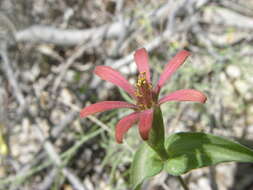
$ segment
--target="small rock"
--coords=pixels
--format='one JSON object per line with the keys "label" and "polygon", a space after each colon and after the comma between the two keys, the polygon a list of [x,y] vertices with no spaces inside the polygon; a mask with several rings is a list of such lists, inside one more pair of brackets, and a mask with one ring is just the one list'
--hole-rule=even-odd
{"label": "small rock", "polygon": [[61,111],[56,109],[54,110],[53,110],[50,116],[50,118],[53,124],[56,125],[60,123],[64,118],[64,113]]}
{"label": "small rock", "polygon": [[249,86],[245,81],[241,80],[237,80],[235,83],[235,85],[240,92],[242,94],[248,93],[246,92],[249,90]]}
{"label": "small rock", "polygon": [[72,70],[68,70],[66,73],[65,77],[64,77],[67,82],[73,82],[75,78],[76,73],[74,73],[76,72]]}
{"label": "small rock", "polygon": [[72,104],[73,98],[72,94],[70,92],[67,88],[63,88],[65,89],[62,89],[60,94],[61,98],[67,105]]}
{"label": "small rock", "polygon": [[203,177],[199,179],[198,182],[199,189],[211,190],[210,184],[208,179],[207,178],[203,178]]}
{"label": "small rock", "polygon": [[234,78],[235,79],[240,77],[241,75],[241,73],[240,68],[234,65],[229,65],[226,69],[227,74],[232,78]]}

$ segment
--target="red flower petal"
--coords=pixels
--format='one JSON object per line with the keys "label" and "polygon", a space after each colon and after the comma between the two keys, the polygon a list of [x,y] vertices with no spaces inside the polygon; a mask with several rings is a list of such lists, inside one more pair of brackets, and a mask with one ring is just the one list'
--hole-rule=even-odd
{"label": "red flower petal", "polygon": [[157,85],[157,91],[158,93],[160,89],[164,84],[179,67],[183,64],[186,59],[190,54],[188,51],[184,50],[182,50],[173,57],[172,60],[169,61],[169,63],[167,63],[163,72],[161,75]]}
{"label": "red flower petal", "polygon": [[139,132],[143,140],[147,140],[149,136],[149,132],[152,126],[153,118],[153,110],[151,109],[147,110],[146,110],[140,113],[139,131]]}
{"label": "red flower petal", "polygon": [[150,71],[148,63],[148,54],[146,50],[144,49],[146,48],[140,48],[142,49],[138,49],[135,53],[134,56],[135,62],[140,73],[143,72],[147,73],[146,74],[146,78],[149,83],[150,81]]}
{"label": "red flower petal", "polygon": [[135,112],[131,114],[126,116],[117,123],[115,131],[115,136],[116,140],[118,143],[122,143],[124,134],[128,131],[129,127],[130,129],[131,127],[134,123],[138,121],[140,113],[139,112]]}
{"label": "red flower petal", "polygon": [[130,94],[134,99],[135,97],[135,90],[131,84],[117,71],[108,66],[97,66],[95,69],[95,74],[96,74],[104,80],[106,80],[120,87]]}
{"label": "red flower petal", "polygon": [[173,92],[168,95],[164,97],[159,100],[159,104],[166,103],[164,102],[171,101],[191,101],[196,102],[205,103],[206,99],[207,99],[205,95],[201,92],[196,90],[190,89],[181,89],[183,90],[178,90],[174,92]]}
{"label": "red flower petal", "polygon": [[136,108],[136,106],[132,104],[126,102],[120,101],[102,101],[104,102],[99,102],[88,106],[81,110],[80,113],[80,117],[85,117],[89,115],[95,114],[96,113],[105,111],[117,108]]}

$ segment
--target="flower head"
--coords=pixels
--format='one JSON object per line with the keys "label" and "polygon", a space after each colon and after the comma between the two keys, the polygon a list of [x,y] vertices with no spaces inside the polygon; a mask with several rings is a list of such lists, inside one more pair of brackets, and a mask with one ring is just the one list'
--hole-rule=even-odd
{"label": "flower head", "polygon": [[207,99],[205,95],[201,92],[196,90],[190,89],[184,89],[175,91],[166,95],[160,99],[158,99],[159,93],[161,89],[165,83],[178,68],[183,64],[186,59],[190,54],[188,51],[182,50],[165,65],[165,69],[161,75],[159,81],[154,88],[151,83],[150,72],[148,61],[148,55],[146,50],[143,48],[136,51],[134,55],[135,62],[137,66],[139,73],[137,81],[134,88],[120,73],[108,66],[97,66],[94,71],[99,77],[112,83],[125,90],[134,100],[135,104],[130,103],[122,101],[104,101],[93,104],[88,106],[81,110],[80,117],[85,117],[89,115],[117,108],[129,108],[133,110],[133,113],[124,117],[117,123],[116,128],[115,135],[117,143],[122,143],[124,135],[133,124],[138,123],[139,132],[143,140],[147,140],[149,136],[149,131],[152,126],[153,116],[153,110],[154,106],[159,106],[164,103],[170,101],[190,101],[204,103]]}

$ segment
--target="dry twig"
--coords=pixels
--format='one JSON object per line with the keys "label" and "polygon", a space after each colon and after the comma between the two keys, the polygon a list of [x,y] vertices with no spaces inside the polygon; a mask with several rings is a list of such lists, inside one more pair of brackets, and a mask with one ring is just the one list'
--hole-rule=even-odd
{"label": "dry twig", "polygon": [[[58,168],[62,167],[62,163],[60,157],[55,150],[52,143],[44,137],[44,135],[41,129],[40,128],[40,122],[37,122],[37,132],[38,136],[42,143],[44,141],[43,146],[48,155],[50,159],[54,162],[55,166],[60,167]],[[87,190],[87,189],[82,183],[78,177],[71,172],[68,168],[64,167],[60,169],[61,170],[63,174],[69,181],[73,186],[74,189],[79,190]]]}

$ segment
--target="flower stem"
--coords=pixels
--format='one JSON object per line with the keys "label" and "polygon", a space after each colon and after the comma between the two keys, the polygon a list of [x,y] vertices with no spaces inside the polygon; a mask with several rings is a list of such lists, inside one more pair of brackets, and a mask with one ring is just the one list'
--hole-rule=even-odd
{"label": "flower stem", "polygon": [[154,108],[153,119],[152,127],[149,134],[149,138],[147,142],[147,143],[160,157],[160,158],[164,161],[168,159],[168,154],[166,150],[164,145],[165,139],[164,129],[163,118],[161,110],[159,106],[155,106]]}
{"label": "flower stem", "polygon": [[158,155],[160,157],[162,161],[166,161],[168,159],[168,155],[165,149],[166,148],[161,147],[157,148],[157,145],[155,148],[151,143],[147,143]]}
{"label": "flower stem", "polygon": [[186,184],[181,176],[179,176],[177,177],[184,190],[189,190],[188,186]]}

